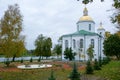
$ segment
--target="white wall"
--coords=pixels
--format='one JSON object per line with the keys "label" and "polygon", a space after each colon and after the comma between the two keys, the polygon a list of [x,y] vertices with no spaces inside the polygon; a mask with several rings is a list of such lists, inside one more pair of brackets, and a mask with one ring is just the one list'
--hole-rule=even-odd
{"label": "white wall", "polygon": [[[85,30],[91,32],[95,32],[95,23],[91,21],[85,21],[83,22],[78,22],[77,24],[77,28],[79,25],[79,30]],[[91,24],[91,30],[89,30],[89,24]]]}
{"label": "white wall", "polygon": [[[91,39],[94,39],[94,59],[98,59],[98,55],[99,57],[98,53],[101,53],[97,51],[100,51],[98,49],[100,45],[98,45],[98,38],[100,38],[96,35],[97,36],[92,36],[88,35],[88,36],[83,37],[85,36],[74,36],[70,37],[72,36],[67,37],[63,37],[62,41],[63,39],[62,48],[62,59],[65,60],[64,58],[65,44],[65,40],[68,40],[69,44],[68,42],[69,46],[69,48],[72,47],[73,52],[76,52],[77,54],[75,57],[76,60],[80,60],[78,59],[83,60],[88,60],[87,52],[87,48],[88,50],[90,43],[91,45]],[[79,51],[79,44],[78,44],[80,41],[80,39],[83,39],[83,44],[84,42],[84,37],[86,39],[85,43],[86,44],[82,46],[86,48],[84,49],[83,47],[82,52]],[[77,40],[76,41],[76,48],[73,48],[73,39]],[[100,56],[104,56],[102,50],[103,52],[103,44],[102,44],[104,40],[102,40],[101,44],[102,46],[101,51],[102,55]],[[85,54],[86,57],[84,59],[82,56]],[[81,55],[81,57],[79,57],[80,53]],[[72,43],[72,44],[71,45],[71,43]]]}

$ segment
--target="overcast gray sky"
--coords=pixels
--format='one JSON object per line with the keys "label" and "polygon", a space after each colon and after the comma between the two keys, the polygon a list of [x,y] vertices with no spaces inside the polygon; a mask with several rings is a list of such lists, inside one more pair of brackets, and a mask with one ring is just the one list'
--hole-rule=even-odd
{"label": "overcast gray sky", "polygon": [[[59,37],[64,34],[72,33],[76,31],[76,23],[83,14],[83,10],[85,6],[83,3],[82,5],[80,1],[79,2],[76,0],[0,0],[0,18],[3,17],[4,13],[4,11],[6,11],[8,7],[8,5],[12,5],[16,3],[19,4],[21,12],[24,17],[23,18],[23,25],[24,31],[23,29],[23,34],[26,35],[26,48],[29,49],[33,49],[35,48],[34,43],[35,40],[39,34],[43,34],[45,36],[51,37],[52,39],[53,44],[56,44]],[[89,14],[92,17],[96,24],[96,30],[99,26],[100,21],[101,22],[103,23],[103,27],[108,31],[113,32],[115,32],[115,29],[113,24],[111,24],[110,19],[111,14],[112,16],[113,11],[106,11],[112,9],[112,0],[106,0],[102,3],[101,4],[100,0],[94,0],[94,2],[86,6],[88,8]]]}

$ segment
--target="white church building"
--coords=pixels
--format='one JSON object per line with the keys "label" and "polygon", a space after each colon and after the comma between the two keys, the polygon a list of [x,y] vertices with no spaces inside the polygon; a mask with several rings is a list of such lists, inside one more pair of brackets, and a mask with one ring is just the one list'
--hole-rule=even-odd
{"label": "white church building", "polygon": [[103,44],[104,40],[105,30],[102,26],[102,23],[100,23],[100,25],[97,30],[97,32],[95,32],[95,23],[93,19],[88,15],[88,11],[86,7],[85,7],[83,11],[83,16],[81,17],[80,18],[76,24],[77,25],[76,30],[77,28],[76,32],[74,32],[70,34],[66,34],[62,36],[62,60],[67,60],[64,57],[64,52],[67,47],[69,48],[71,47],[73,52],[75,52],[76,53],[75,58],[75,60],[84,61],[88,60],[87,50],[91,44],[92,46],[93,44],[94,54],[94,58],[92,59],[98,59],[101,55],[101,57],[105,57],[105,55],[103,53]]}

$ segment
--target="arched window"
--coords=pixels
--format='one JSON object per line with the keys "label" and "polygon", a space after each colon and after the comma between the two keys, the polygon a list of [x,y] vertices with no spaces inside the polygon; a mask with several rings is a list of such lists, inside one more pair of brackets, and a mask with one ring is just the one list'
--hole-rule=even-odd
{"label": "arched window", "polygon": [[74,38],[73,41],[73,48],[76,48],[76,42]]}
{"label": "arched window", "polygon": [[91,44],[93,47],[94,49],[94,39],[91,39]]}
{"label": "arched window", "polygon": [[68,48],[68,40],[65,40],[65,48]]}
{"label": "arched window", "polygon": [[89,31],[91,31],[91,24],[89,24]]}
{"label": "arched window", "polygon": [[83,39],[80,39],[80,48],[83,48]]}

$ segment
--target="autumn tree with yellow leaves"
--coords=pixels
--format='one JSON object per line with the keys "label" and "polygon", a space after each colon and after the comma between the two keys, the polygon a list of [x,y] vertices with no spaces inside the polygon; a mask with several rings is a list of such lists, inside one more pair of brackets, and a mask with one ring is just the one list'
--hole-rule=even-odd
{"label": "autumn tree with yellow leaves", "polygon": [[6,59],[7,58],[13,57],[13,62],[15,59],[15,57],[18,57],[22,55],[22,53],[24,53],[26,49],[25,48],[25,44],[24,39],[25,41],[25,36],[21,35],[21,31],[23,30],[22,26],[23,22],[22,24],[23,20],[23,17],[20,12],[18,4],[14,4],[16,5],[12,5],[8,6],[8,8],[5,12],[4,16],[1,18],[0,23],[0,53],[4,55],[5,55]]}

